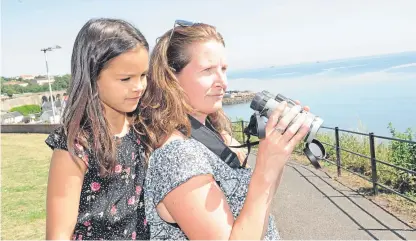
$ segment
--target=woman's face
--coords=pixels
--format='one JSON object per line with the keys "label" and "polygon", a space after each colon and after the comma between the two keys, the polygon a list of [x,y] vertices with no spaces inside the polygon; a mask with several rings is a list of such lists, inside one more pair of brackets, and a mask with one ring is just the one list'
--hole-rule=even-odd
{"label": "woman's face", "polygon": [[227,79],[226,75],[227,63],[224,45],[216,40],[202,42],[193,44],[188,48],[188,52],[190,55],[190,61],[177,76],[178,81],[188,96],[188,103],[198,112],[197,114],[205,116],[215,112],[222,108],[222,100],[227,87]]}

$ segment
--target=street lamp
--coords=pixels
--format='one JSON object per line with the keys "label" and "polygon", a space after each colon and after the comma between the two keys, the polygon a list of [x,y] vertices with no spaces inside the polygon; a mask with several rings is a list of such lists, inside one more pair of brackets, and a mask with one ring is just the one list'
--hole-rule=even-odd
{"label": "street lamp", "polygon": [[54,45],[56,46],[41,49],[42,52],[44,52],[44,54],[46,66],[47,77],[48,81],[50,94],[51,102],[53,117],[53,125],[55,122],[55,108],[52,93],[51,81],[50,81],[48,65],[47,56],[46,52],[48,51],[52,51],[54,49],[60,49],[62,48],[58,45]]}

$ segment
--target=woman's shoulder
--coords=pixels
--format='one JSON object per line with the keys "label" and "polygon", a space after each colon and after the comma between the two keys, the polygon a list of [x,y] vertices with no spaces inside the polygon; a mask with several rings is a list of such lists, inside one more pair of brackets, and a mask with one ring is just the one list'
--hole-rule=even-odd
{"label": "woman's shoulder", "polygon": [[159,203],[167,194],[177,187],[194,177],[202,175],[215,175],[214,169],[216,156],[195,139],[191,138],[168,138],[168,140],[160,147],[151,153],[148,163],[148,167],[146,171],[146,177],[145,186],[146,198],[153,201],[147,201],[151,206],[155,203]]}
{"label": "woman's shoulder", "polygon": [[208,150],[202,143],[194,139],[178,135],[172,135],[162,146],[154,150],[151,156],[154,158],[167,157],[173,157],[186,156],[205,153],[206,155]]}
{"label": "woman's shoulder", "polygon": [[153,151],[150,156],[148,166],[148,171],[156,170],[165,172],[175,170],[188,170],[191,168],[198,168],[202,166],[212,166],[217,156],[201,143],[193,138],[184,136],[180,134],[173,134],[165,141],[163,145]]}

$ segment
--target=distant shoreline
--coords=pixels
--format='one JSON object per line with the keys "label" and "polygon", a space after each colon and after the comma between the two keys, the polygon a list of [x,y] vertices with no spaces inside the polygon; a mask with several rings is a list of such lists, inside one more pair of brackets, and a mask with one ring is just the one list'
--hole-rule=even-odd
{"label": "distant shoreline", "polygon": [[255,94],[254,92],[248,91],[229,91],[231,92],[227,92],[223,99],[223,105],[231,105],[245,103],[249,102],[254,98]]}

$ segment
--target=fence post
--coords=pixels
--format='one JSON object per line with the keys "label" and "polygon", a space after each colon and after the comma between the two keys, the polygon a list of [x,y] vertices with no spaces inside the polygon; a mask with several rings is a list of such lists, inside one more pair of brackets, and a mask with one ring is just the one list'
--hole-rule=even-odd
{"label": "fence post", "polygon": [[369,134],[370,153],[371,159],[372,177],[373,189],[374,195],[378,195],[377,180],[378,182],[376,163],[375,147],[374,142],[374,133],[372,132],[370,133]]}
{"label": "fence post", "polygon": [[245,139],[244,128],[244,120],[241,120],[241,130],[243,143],[245,143]]}
{"label": "fence post", "polygon": [[336,155],[337,172],[338,178],[341,174],[341,160],[340,149],[339,132],[339,128],[337,127],[335,127],[335,133]]}

